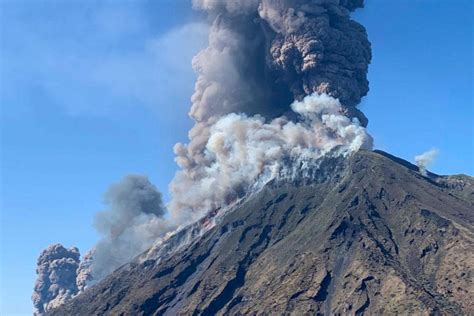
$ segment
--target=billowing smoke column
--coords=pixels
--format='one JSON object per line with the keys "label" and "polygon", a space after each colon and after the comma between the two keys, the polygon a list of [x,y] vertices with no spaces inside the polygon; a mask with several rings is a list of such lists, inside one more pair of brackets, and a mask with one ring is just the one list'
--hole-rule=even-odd
{"label": "billowing smoke column", "polygon": [[99,280],[149,247],[162,232],[168,229],[168,224],[163,218],[165,211],[160,193],[147,177],[139,175],[128,175],[119,182],[111,186],[105,195],[105,201],[109,206],[109,210],[97,213],[95,221],[95,228],[104,236],[96,245],[92,254],[92,260],[90,264],[90,268],[93,279]]}
{"label": "billowing smoke column", "polygon": [[[197,122],[189,134],[190,141],[188,145],[179,144],[175,145],[176,161],[181,168],[170,187],[174,197],[169,207],[173,217],[180,221],[194,220],[208,210],[244,194],[250,184],[263,172],[278,166],[283,156],[305,154],[311,151],[319,155],[337,144],[351,144],[357,138],[347,135],[322,116],[327,111],[345,121],[346,127],[352,125],[362,133],[368,119],[355,107],[368,91],[367,71],[371,56],[370,45],[364,27],[349,18],[350,12],[363,4],[363,0],[320,0],[316,1],[298,0],[254,0],[242,1],[220,0],[195,0],[194,5],[198,8],[207,11],[212,21],[208,47],[195,57],[193,64],[198,74],[190,115]],[[322,108],[301,112],[297,105],[312,102],[303,98],[309,95],[313,102],[326,103]]]}
{"label": "billowing smoke column", "polygon": [[[207,12],[212,25],[209,36],[209,46],[194,57],[193,65],[198,75],[189,116],[196,122],[189,134],[189,143],[175,145],[176,161],[180,168],[170,186],[172,198],[168,206],[169,216],[163,217],[165,213],[160,194],[144,176],[128,176],[121,182],[112,186],[105,196],[110,209],[98,214],[94,224],[103,237],[80,264],[74,259],[76,270],[75,291],[81,292],[92,282],[97,281],[155,243],[148,254],[170,253],[212,226],[212,217],[227,206],[261,187],[271,179],[297,176],[312,168],[317,159],[329,153],[346,154],[361,148],[372,148],[372,139],[366,132],[367,119],[356,107],[368,91],[367,72],[371,57],[370,45],[364,27],[350,19],[350,12],[364,5],[362,0],[194,0],[194,7]],[[194,222],[192,233],[176,233],[176,229]],[[176,234],[175,243],[166,243],[167,237]],[[42,276],[50,273],[40,271],[40,280],[51,280]],[[46,291],[42,298],[57,298]],[[41,286],[37,293],[45,292]],[[75,294],[70,290],[68,298]]]}
{"label": "billowing smoke column", "polygon": [[37,273],[38,277],[34,287],[32,298],[34,306],[34,315],[43,315],[45,312],[62,304],[78,293],[78,289],[76,283],[77,270],[79,265],[79,250],[75,247],[68,249],[58,244],[54,244],[43,250],[38,259],[37,266]]}
{"label": "billowing smoke column", "polygon": [[209,47],[195,57],[194,66],[199,75],[192,101],[191,116],[197,122],[190,134],[191,142],[187,149],[193,151],[202,147],[206,134],[203,129],[216,121],[222,115],[234,112],[244,112],[250,115],[259,114],[269,118],[278,117],[286,112],[293,100],[300,100],[305,96],[315,92],[320,94],[325,93],[340,100],[349,116],[357,116],[364,127],[367,122],[364,115],[354,108],[368,91],[367,72],[371,57],[370,45],[364,27],[349,18],[350,11],[362,6],[362,0],[320,0],[316,1],[298,0],[194,0],[196,7],[207,11],[213,20],[209,41]]}
{"label": "billowing smoke column", "polygon": [[83,292],[90,284],[94,282],[93,275],[92,267],[94,248],[84,254],[77,269],[76,284],[78,289],[78,293]]}

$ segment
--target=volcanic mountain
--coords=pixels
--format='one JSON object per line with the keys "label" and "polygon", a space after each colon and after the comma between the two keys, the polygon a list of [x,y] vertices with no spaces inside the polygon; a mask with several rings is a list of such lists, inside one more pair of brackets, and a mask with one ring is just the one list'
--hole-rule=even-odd
{"label": "volcanic mountain", "polygon": [[[440,176],[430,173],[424,177],[414,165],[383,152],[362,150],[347,157],[324,158],[317,172],[309,179],[273,181],[226,212],[214,226],[178,250],[144,260],[139,258],[119,269],[69,302],[51,311],[48,315],[269,315],[289,314],[344,315],[394,314],[415,315],[466,315],[474,313],[474,178],[467,176]],[[178,233],[169,242],[183,237]]]}

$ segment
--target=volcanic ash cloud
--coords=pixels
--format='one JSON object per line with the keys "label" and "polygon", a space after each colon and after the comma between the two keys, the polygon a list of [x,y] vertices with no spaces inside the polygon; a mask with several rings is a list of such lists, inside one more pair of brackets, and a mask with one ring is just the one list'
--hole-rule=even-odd
{"label": "volcanic ash cloud", "polygon": [[[163,207],[161,195],[145,176],[128,176],[110,188],[105,199],[109,209],[97,215],[95,225],[102,237],[78,270],[77,288],[81,291],[91,282],[99,280],[152,245],[158,246],[177,229],[260,188],[268,181],[275,178],[296,176],[303,168],[311,168],[314,161],[337,147],[344,149],[338,153],[346,154],[361,148],[371,148],[372,140],[365,129],[367,119],[357,106],[368,91],[367,69],[371,59],[371,48],[364,27],[350,18],[350,13],[363,5],[363,0],[317,0],[193,0],[194,7],[205,12],[211,25],[208,46],[192,59],[197,78],[189,115],[196,122],[190,131],[188,144],[176,144],[174,149],[179,170],[170,185],[172,197],[167,209]],[[42,269],[38,279],[47,280],[46,273]]]}
{"label": "volcanic ash cloud", "polygon": [[43,250],[38,259],[36,272],[38,276],[34,288],[32,298],[34,306],[34,315],[43,315],[45,312],[58,306],[69,300],[78,293],[78,289],[76,283],[77,270],[79,265],[79,250],[75,247],[68,249],[59,244],[54,244]]}
{"label": "volcanic ash cloud", "polygon": [[[342,135],[341,124],[345,124],[345,131],[361,130],[367,123],[367,119],[356,107],[368,90],[367,70],[371,59],[371,50],[365,29],[358,23],[350,19],[350,12],[364,4],[362,0],[348,1],[257,0],[243,1],[209,0],[194,0],[194,7],[206,12],[212,24],[209,36],[209,45],[194,58],[193,65],[198,75],[190,113],[195,124],[189,133],[189,143],[175,145],[176,160],[181,169],[176,175],[171,185],[172,200],[169,207],[173,220],[182,223],[193,221],[207,211],[225,204],[246,192],[253,181],[262,174],[271,174],[270,169],[281,167],[283,156],[296,155],[300,151],[315,151],[317,156],[338,143],[351,143],[346,134]],[[306,111],[295,108],[295,104],[310,102],[303,98],[310,96],[314,102],[333,104],[330,113],[324,113],[330,109]],[[333,133],[327,132],[332,128],[339,131]]]}

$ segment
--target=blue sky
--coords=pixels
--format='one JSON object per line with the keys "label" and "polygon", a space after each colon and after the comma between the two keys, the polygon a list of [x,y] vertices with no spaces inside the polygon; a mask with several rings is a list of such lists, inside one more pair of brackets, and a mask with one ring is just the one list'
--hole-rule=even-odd
{"label": "blue sky", "polygon": [[[34,280],[36,259],[42,248],[57,241],[67,246],[77,245],[84,252],[98,240],[92,225],[93,215],[103,208],[102,195],[111,183],[130,173],[147,174],[168,199],[167,186],[176,169],[171,146],[178,141],[184,141],[191,122],[186,116],[195,78],[191,66],[191,57],[206,44],[207,27],[186,0],[89,1],[26,1],[0,0],[0,28],[1,184],[0,315],[29,315],[32,309],[30,297]],[[435,146],[441,152],[431,170],[442,174],[461,173],[474,174],[473,31],[473,3],[469,0],[415,0],[383,1],[367,0],[366,8],[357,12],[354,17],[366,26],[373,48],[373,61],[369,71],[371,90],[360,107],[370,119],[369,130],[375,138],[377,147],[408,160]]]}

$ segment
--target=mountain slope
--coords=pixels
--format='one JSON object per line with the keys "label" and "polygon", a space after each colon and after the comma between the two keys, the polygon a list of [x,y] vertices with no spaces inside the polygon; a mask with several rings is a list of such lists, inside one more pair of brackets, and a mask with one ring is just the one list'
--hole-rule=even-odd
{"label": "mountain slope", "polygon": [[150,260],[128,264],[65,305],[53,311],[49,315],[78,315],[155,315],[274,314],[404,314],[474,314],[474,219],[473,178],[465,176],[442,177],[432,174],[422,177],[413,165],[382,152],[361,151],[346,159],[327,159],[316,177],[309,181],[271,183],[224,216],[217,225],[187,247],[160,261]]}

